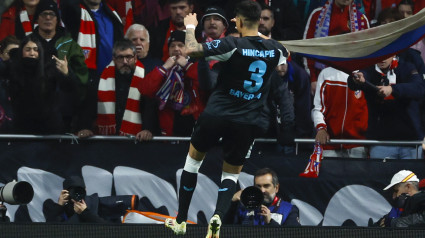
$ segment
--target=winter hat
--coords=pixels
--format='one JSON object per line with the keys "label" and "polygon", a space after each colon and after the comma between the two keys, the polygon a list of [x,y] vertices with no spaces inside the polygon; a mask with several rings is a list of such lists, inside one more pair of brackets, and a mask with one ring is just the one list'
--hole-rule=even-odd
{"label": "winter hat", "polygon": [[216,15],[222,18],[223,22],[226,27],[226,29],[229,25],[227,20],[226,17],[224,10],[219,7],[217,7],[213,6],[206,9],[205,13],[202,18],[201,21],[202,26],[204,25],[204,21],[205,17],[209,16]]}

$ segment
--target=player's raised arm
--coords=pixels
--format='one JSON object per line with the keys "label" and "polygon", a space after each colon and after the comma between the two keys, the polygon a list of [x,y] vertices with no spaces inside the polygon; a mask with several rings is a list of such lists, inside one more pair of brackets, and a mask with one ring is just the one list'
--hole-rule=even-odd
{"label": "player's raised arm", "polygon": [[187,54],[192,57],[201,57],[205,54],[203,54],[203,49],[202,44],[197,42],[195,35],[195,29],[198,23],[196,16],[196,13],[189,13],[184,19],[184,23],[186,27],[186,31],[185,42]]}

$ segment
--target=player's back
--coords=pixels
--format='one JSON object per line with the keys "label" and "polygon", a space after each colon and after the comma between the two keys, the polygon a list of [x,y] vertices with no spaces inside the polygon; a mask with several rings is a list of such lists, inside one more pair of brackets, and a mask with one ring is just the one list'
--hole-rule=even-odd
{"label": "player's back", "polygon": [[285,61],[288,54],[285,48],[280,44],[273,40],[266,40],[257,36],[238,38],[228,37],[205,44],[204,49],[208,60],[217,59],[215,60],[225,61],[224,66],[219,73],[217,86],[210,98],[207,105],[206,112],[215,115],[225,117],[233,121],[249,124],[257,124],[270,87],[270,75],[278,64]]}

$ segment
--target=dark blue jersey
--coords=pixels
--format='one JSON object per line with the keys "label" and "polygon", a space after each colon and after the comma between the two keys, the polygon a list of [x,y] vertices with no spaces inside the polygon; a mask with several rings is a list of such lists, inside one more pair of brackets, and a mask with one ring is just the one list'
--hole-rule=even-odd
{"label": "dark blue jersey", "polygon": [[224,65],[219,74],[216,88],[210,97],[206,107],[205,111],[210,114],[226,118],[232,121],[247,124],[257,124],[263,107],[265,103],[270,87],[270,78],[271,74],[277,65],[285,63],[288,56],[288,51],[279,42],[272,40],[266,40],[257,36],[239,38],[227,37],[207,43],[203,43],[204,54],[207,60],[214,60],[225,61]]}

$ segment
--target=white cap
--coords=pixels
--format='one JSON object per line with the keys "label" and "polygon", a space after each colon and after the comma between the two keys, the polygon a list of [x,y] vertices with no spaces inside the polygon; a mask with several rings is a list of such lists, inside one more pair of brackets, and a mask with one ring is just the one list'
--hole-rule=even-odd
{"label": "white cap", "polygon": [[392,177],[391,182],[388,186],[384,188],[384,190],[388,190],[389,189],[395,185],[400,183],[409,182],[419,182],[419,180],[417,176],[411,171],[407,170],[401,170]]}

